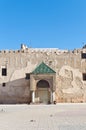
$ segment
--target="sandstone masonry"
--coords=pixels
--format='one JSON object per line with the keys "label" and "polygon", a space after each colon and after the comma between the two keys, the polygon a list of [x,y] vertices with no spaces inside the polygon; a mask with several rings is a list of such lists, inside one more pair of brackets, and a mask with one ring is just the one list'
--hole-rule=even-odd
{"label": "sandstone masonry", "polygon": [[[6,50],[0,51],[0,103],[31,103],[29,102],[38,103],[42,103],[40,100],[52,103],[55,101],[58,103],[59,102],[73,102],[71,103],[78,102],[86,102],[86,49],[85,47],[71,51],[65,50],[61,50],[54,48],[41,48],[29,48],[24,45],[22,45],[20,50],[12,51],[14,50]],[[53,76],[53,74],[37,74],[33,75],[32,73],[42,62],[48,67],[55,71],[56,72]],[[39,87],[38,83],[39,82],[40,86],[42,87]],[[41,85],[42,83],[46,86]],[[41,82],[38,81],[43,81]]]}

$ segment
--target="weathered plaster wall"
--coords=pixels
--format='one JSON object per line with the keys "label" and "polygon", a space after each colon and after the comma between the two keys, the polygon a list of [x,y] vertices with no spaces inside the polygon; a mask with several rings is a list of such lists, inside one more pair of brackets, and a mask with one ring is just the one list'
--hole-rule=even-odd
{"label": "weathered plaster wall", "polygon": [[60,102],[83,102],[85,101],[84,97],[85,93],[85,89],[83,80],[82,79],[82,73],[78,70],[80,69],[75,69],[69,66],[64,66],[60,69],[58,78],[57,83],[57,89],[56,94],[58,94],[57,100]]}
{"label": "weathered plaster wall", "polygon": [[[0,54],[0,103],[16,103],[29,102],[30,100],[30,81],[25,79],[26,73],[31,73],[36,67],[39,64],[43,61],[53,69],[56,71],[56,93],[55,91],[56,97],[56,101],[59,102],[86,102],[86,81],[83,81],[82,77],[82,73],[85,73],[86,71],[86,64],[85,59],[82,59],[81,57],[81,53],[82,51],[86,52],[86,50],[84,49],[79,49],[72,51],[63,50],[53,49],[39,49],[25,48],[27,49],[22,49],[18,51],[1,51]],[[7,76],[2,76],[2,68],[3,66],[7,67]],[[4,88],[2,85],[5,81],[6,85]]]}

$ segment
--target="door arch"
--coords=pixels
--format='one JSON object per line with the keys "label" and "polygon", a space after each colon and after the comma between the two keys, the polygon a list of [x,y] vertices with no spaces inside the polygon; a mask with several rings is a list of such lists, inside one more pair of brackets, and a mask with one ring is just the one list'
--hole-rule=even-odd
{"label": "door arch", "polygon": [[37,83],[37,88],[49,88],[50,86],[48,82],[49,81],[43,80],[39,80]]}
{"label": "door arch", "polygon": [[37,87],[36,96],[39,100],[40,103],[45,103],[46,105],[49,101],[50,103],[50,94],[49,89],[50,91],[50,86],[47,80],[40,80],[39,82],[38,80],[36,87]]}

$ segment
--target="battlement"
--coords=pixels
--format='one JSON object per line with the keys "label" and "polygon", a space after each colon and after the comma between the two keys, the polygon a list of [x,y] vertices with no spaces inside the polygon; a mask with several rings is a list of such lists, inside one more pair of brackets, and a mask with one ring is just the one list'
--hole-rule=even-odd
{"label": "battlement", "polygon": [[1,50],[0,52],[1,54],[8,53],[45,53],[49,54],[54,53],[58,55],[66,53],[68,54],[69,53],[73,54],[86,53],[86,48],[84,47],[79,49],[69,50],[63,50],[56,48],[28,48],[26,45],[22,44],[21,43],[21,47],[20,50]]}
{"label": "battlement", "polygon": [[43,53],[54,53],[58,54],[67,53],[71,51],[65,50],[61,50],[54,48],[27,48],[23,50],[22,49],[18,50],[1,50],[0,52],[1,54],[6,53],[40,53],[38,52]]}

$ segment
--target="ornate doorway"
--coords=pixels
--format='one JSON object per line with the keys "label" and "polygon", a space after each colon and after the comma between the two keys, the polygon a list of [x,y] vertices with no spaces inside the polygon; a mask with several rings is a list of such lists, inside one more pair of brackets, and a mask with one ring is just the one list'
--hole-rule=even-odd
{"label": "ornate doorway", "polygon": [[35,70],[30,74],[30,83],[31,99],[32,103],[46,103],[44,104],[51,102],[49,103],[53,103],[53,101],[55,101],[54,97],[56,96],[53,96],[55,91],[56,85],[56,72],[53,70],[48,66],[44,63],[43,62],[38,66],[37,66]]}

